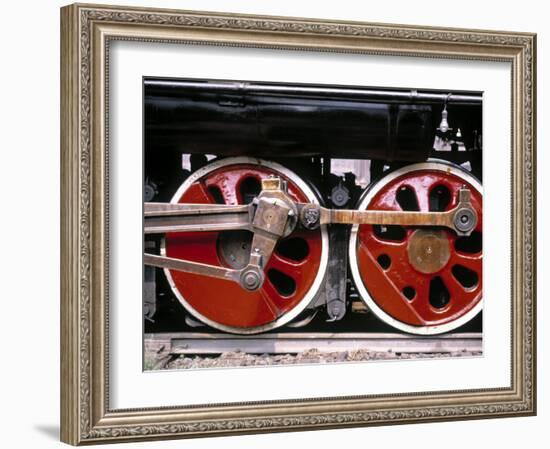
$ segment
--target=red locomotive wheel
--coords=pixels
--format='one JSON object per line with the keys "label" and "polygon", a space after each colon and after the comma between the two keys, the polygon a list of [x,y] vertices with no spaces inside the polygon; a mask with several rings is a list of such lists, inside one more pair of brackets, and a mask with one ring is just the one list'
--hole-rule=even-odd
{"label": "red locomotive wheel", "polygon": [[[248,292],[235,282],[172,270],[164,270],[174,293],[185,308],[195,317],[214,328],[233,333],[250,334],[266,331],[288,323],[307,307],[319,289],[327,266],[328,250],[328,239],[326,230],[306,231],[297,230],[279,242],[265,269],[266,278],[261,290]],[[275,163],[244,157],[224,159],[211,163],[192,174],[182,185],[172,199],[172,203],[214,203],[231,205],[248,203],[260,192],[262,179],[275,175],[287,180],[289,197],[298,202],[318,202],[316,195],[296,174]],[[252,233],[247,231],[170,233],[165,236],[164,252],[169,257],[238,269],[243,268],[248,262]]]}
{"label": "red locomotive wheel", "polygon": [[372,312],[385,322],[396,328],[410,333],[427,335],[450,331],[472,319],[482,308],[482,196],[481,185],[472,175],[457,166],[442,162],[428,162],[407,166],[389,174],[370,187],[360,202],[358,209],[422,211],[446,211],[456,206],[458,199],[458,191],[464,184],[471,190],[471,202],[478,215],[478,224],[469,237],[458,237],[453,230],[417,227],[362,225],[353,227],[350,242],[350,262],[352,274],[360,295]]}

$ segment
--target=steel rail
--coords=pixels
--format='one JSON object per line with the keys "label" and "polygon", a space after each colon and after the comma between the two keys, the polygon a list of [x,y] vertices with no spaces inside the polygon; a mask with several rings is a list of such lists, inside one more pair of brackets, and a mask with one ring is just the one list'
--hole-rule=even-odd
{"label": "steel rail", "polygon": [[214,333],[188,332],[186,333],[165,333],[145,334],[145,340],[146,346],[153,348],[164,346],[169,354],[204,355],[210,355],[239,351],[251,354],[278,354],[299,353],[311,350],[325,353],[361,350],[376,352],[411,353],[419,353],[482,352],[482,333],[457,333],[429,336],[421,336],[393,333],[377,333],[359,332],[349,333],[307,332],[282,332],[249,336]]}

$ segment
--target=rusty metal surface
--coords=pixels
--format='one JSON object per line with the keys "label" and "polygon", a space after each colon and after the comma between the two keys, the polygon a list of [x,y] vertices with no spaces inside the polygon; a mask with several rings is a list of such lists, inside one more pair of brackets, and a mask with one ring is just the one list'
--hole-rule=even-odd
{"label": "rusty metal surface", "polygon": [[[320,208],[320,224],[360,224],[383,225],[418,226],[445,227],[453,230],[459,235],[469,235],[474,228],[477,222],[477,215],[470,202],[470,191],[466,188],[460,189],[458,204],[449,211],[439,212],[429,212],[374,210],[353,210]],[[463,217],[468,217],[468,222],[463,221]],[[457,222],[462,224],[457,226]]]}
{"label": "rusty metal surface", "polygon": [[291,233],[296,223],[297,210],[295,204],[286,193],[287,183],[277,177],[262,180],[262,190],[251,206],[217,205],[188,205],[177,204],[147,203],[144,208],[146,217],[145,233],[162,232],[180,232],[232,230],[252,230],[253,236],[247,265],[239,270],[162,256],[145,254],[144,263],[148,265],[239,282],[243,289],[250,291],[256,291],[264,284],[265,278],[263,271],[280,237]]}
{"label": "rusty metal surface", "polygon": [[252,229],[260,229],[278,236],[289,235],[295,227],[298,206],[302,207],[300,217],[306,229],[313,229],[317,226],[314,221],[318,219],[320,224],[364,224],[445,227],[453,230],[459,235],[469,235],[477,223],[477,215],[470,202],[470,191],[466,188],[460,189],[458,203],[453,209],[442,212],[423,212],[405,211],[329,209],[311,204],[295,203],[281,190],[280,179],[269,179],[255,203],[255,210],[249,206],[193,204],[145,203],[145,233],[156,233]]}
{"label": "rusty metal surface", "polygon": [[211,277],[238,282],[240,281],[241,270],[238,270],[195,262],[188,261],[164,256],[161,256],[145,253],[143,259],[145,265],[176,270],[194,274],[205,275]]}
{"label": "rusty metal surface", "polygon": [[249,209],[249,205],[236,205],[204,204],[180,204],[157,202],[144,202],[144,217],[176,216],[194,215],[209,214],[247,213]]}
{"label": "rusty metal surface", "polygon": [[160,203],[144,203],[144,234],[152,234],[174,232],[190,232],[197,231],[201,232],[231,230],[250,230],[251,208],[247,205],[235,206],[204,204],[182,204]]}

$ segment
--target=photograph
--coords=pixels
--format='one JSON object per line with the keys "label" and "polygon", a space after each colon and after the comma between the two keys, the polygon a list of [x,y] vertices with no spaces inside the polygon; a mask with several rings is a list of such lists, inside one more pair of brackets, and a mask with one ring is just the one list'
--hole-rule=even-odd
{"label": "photograph", "polygon": [[483,174],[483,93],[448,90],[180,78],[143,77],[143,233],[144,259],[143,286],[144,370],[189,369],[382,360],[482,356]]}

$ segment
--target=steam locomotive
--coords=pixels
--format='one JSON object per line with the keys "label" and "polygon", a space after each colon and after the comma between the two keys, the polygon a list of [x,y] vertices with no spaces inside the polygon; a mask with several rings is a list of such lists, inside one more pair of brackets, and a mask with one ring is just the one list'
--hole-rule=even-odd
{"label": "steam locomotive", "polygon": [[147,328],[153,328],[165,317],[183,325],[238,334],[253,334],[308,325],[314,318],[329,322],[341,322],[354,313],[367,311],[389,327],[410,334],[429,335],[454,331],[479,316],[482,308],[482,95],[476,92],[449,91],[217,80],[144,78],[144,315]]}

